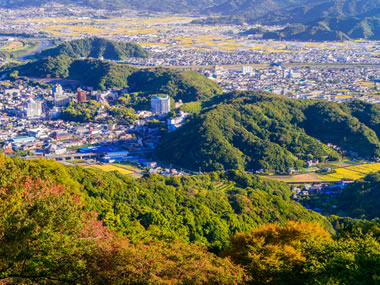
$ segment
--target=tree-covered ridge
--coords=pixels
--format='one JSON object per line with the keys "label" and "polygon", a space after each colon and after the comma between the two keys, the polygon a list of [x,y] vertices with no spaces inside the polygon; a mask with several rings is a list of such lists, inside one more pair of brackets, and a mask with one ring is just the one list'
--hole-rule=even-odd
{"label": "tree-covered ridge", "polygon": [[221,87],[198,72],[192,71],[178,71],[165,68],[157,68],[153,69],[140,70],[134,73],[128,78],[130,89],[133,92],[140,92],[140,91],[153,94],[167,94],[176,100],[176,101],[181,100],[184,102],[188,102],[207,99],[222,93]]}
{"label": "tree-covered ridge", "polygon": [[[164,177],[156,175],[147,175],[140,179],[136,179],[116,173],[108,173],[96,170],[77,167],[66,168],[56,163],[42,160],[31,162],[19,160],[17,165],[29,173],[62,185],[74,192],[84,196],[87,203],[91,208],[99,213],[100,217],[109,228],[126,235],[133,239],[141,239],[150,236],[173,240],[180,239],[205,245],[210,249],[219,251],[227,245],[229,236],[238,232],[246,232],[269,222],[276,222],[282,224],[289,220],[318,221],[328,229],[332,226],[320,215],[303,207],[290,199],[291,193],[287,184],[261,179],[255,176],[233,171],[224,173],[214,173],[191,177]],[[61,173],[58,178],[57,173]]]}
{"label": "tree-covered ridge", "polygon": [[102,57],[109,60],[119,60],[126,59],[130,57],[146,57],[149,55],[147,51],[137,44],[133,43],[128,43],[118,42],[101,38],[85,38],[63,43],[55,47],[46,49],[42,51],[38,54],[36,56],[40,58],[49,57],[56,57],[60,55],[68,56],[74,58],[98,58]]}
{"label": "tree-covered ridge", "polygon": [[364,157],[380,156],[380,143],[368,120],[361,118],[362,122],[352,115],[345,112],[338,104],[308,100],[292,100],[262,92],[234,92],[213,98],[202,105],[211,106],[205,109],[198,115],[194,115],[185,126],[165,136],[158,147],[157,156],[161,160],[188,168],[197,170],[201,168],[208,171],[219,169],[274,170],[285,170],[291,167],[299,167],[304,165],[304,161],[311,158],[317,158],[321,160],[327,155],[331,161],[339,158],[338,153],[325,145],[329,143],[336,144],[345,149],[357,152]]}
{"label": "tree-covered ridge", "polygon": [[362,179],[354,182],[345,188],[337,200],[337,213],[342,216],[372,220],[370,219],[380,218],[380,172],[368,175]]}
{"label": "tree-covered ridge", "polygon": [[353,39],[357,39],[380,40],[380,18],[325,18],[303,24],[293,24],[276,31],[272,31],[260,28],[256,28],[248,30],[243,34],[251,35],[258,34],[262,34],[264,39],[288,40],[309,41],[309,40],[316,41],[341,41]]}
{"label": "tree-covered ridge", "polygon": [[362,39],[379,40],[380,18],[380,5],[378,0],[330,0],[332,1],[320,0],[316,1],[304,0],[285,1],[273,0],[269,1],[265,0],[246,1],[242,0],[225,1],[225,2],[207,10],[212,13],[220,13],[223,17],[212,18],[197,20],[194,23],[207,23],[211,24],[226,23],[244,24],[242,23],[272,25],[287,25],[285,28],[274,31],[254,28],[245,32],[248,34],[263,34],[263,39],[314,41],[339,41],[351,39]]}

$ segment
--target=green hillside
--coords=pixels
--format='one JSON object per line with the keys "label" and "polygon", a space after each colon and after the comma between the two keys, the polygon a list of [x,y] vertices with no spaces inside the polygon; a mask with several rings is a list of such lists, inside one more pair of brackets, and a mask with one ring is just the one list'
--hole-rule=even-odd
{"label": "green hillside", "polygon": [[148,57],[148,52],[144,50],[141,46],[133,43],[127,43],[117,42],[100,38],[87,38],[83,39],[75,40],[58,45],[57,47],[49,48],[40,52],[40,53],[35,56],[39,58],[50,57],[55,57],[61,55],[68,56],[74,58],[98,58],[103,57],[104,59],[115,60],[120,60],[125,59],[131,57]]}
{"label": "green hillside", "polygon": [[220,86],[199,73],[194,71],[178,71],[165,68],[156,68],[152,69],[140,70],[132,74],[128,79],[131,92],[144,92],[152,94],[167,94],[177,101],[180,100],[187,102],[207,99],[222,93],[222,90]]}
{"label": "green hillside", "polygon": [[201,99],[206,99],[222,93],[221,88],[214,82],[198,72],[190,71],[177,71],[164,68],[141,70],[131,66],[123,64],[118,64],[114,62],[96,59],[76,59],[63,55],[55,57],[49,57],[19,65],[9,65],[4,67],[0,70],[0,74],[4,74],[9,75],[17,70],[19,76],[25,76],[45,78],[61,78],[75,80],[86,86],[92,86],[97,89],[104,90],[108,88],[125,88],[130,87],[131,92],[140,93],[133,104],[138,105],[146,103],[150,95],[162,93],[167,94],[177,101],[189,102]]}
{"label": "green hillside", "polygon": [[97,89],[104,90],[108,88],[124,88],[128,86],[127,77],[136,69],[127,65],[120,65],[113,62],[96,59],[76,59],[62,55],[61,56],[44,58],[21,65],[15,66],[8,66],[3,69],[3,73],[8,74],[8,75],[17,70],[20,76],[26,76],[44,78],[59,78],[77,80],[83,85],[88,86],[92,86]]}
{"label": "green hillside", "polygon": [[276,222],[282,224],[289,220],[312,221],[318,221],[331,231],[329,223],[321,216],[315,212],[306,209],[290,199],[291,194],[290,189],[286,184],[262,179],[236,171],[221,173],[213,173],[192,177],[166,177],[155,175],[147,175],[140,179],[136,179],[116,173],[108,173],[96,170],[77,167],[64,167],[58,163],[44,160],[30,162],[19,160],[16,164],[29,173],[44,178],[82,195],[93,210],[97,211],[108,227],[133,239],[140,239],[153,236],[165,239],[180,239],[190,242],[195,242],[203,244],[217,252],[228,244],[228,237],[237,232],[246,232],[263,224]]}
{"label": "green hillside", "polygon": [[286,99],[269,93],[259,92],[235,92],[216,97],[204,105],[211,105],[199,114],[194,116],[186,125],[176,131],[164,136],[157,150],[157,158],[164,161],[187,168],[197,170],[201,167],[205,172],[217,169],[274,170],[285,170],[291,167],[299,167],[304,165],[304,161],[311,158],[317,158],[321,160],[327,155],[331,161],[339,158],[339,154],[324,144],[330,143],[337,144],[345,149],[358,152],[362,156],[367,157],[380,156],[380,143],[374,130],[370,129],[371,124],[364,118],[359,119],[345,112],[336,104],[325,102],[303,100],[303,101]]}

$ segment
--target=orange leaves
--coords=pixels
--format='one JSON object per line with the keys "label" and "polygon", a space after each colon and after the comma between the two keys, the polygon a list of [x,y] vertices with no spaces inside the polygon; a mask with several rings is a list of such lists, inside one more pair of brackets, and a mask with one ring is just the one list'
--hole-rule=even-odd
{"label": "orange leaves", "polygon": [[247,269],[253,281],[257,283],[268,283],[289,278],[296,278],[297,274],[306,260],[303,250],[303,244],[307,242],[314,241],[331,240],[331,235],[318,224],[314,223],[299,223],[294,221],[290,221],[283,226],[272,224],[265,225],[246,234],[238,234],[231,238],[231,248],[225,252],[225,256],[230,256],[235,263],[242,264]]}

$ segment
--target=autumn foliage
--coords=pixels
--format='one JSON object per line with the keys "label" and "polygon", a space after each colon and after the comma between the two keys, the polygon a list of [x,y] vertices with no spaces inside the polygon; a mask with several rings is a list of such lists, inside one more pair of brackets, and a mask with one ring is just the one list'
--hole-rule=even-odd
{"label": "autumn foliage", "polygon": [[[99,218],[99,213],[89,211],[85,195],[64,170],[64,166],[40,161],[20,163],[8,158],[0,157],[0,284],[202,284],[380,284],[380,225],[375,222],[346,227],[341,223],[338,235],[331,235],[318,223],[289,221],[281,224],[267,224],[230,237],[220,257],[211,253],[203,246],[196,242],[186,241],[166,235],[144,235],[145,228],[141,226],[134,229],[143,233],[127,236],[122,232],[116,232],[107,228]],[[180,185],[173,183],[172,190],[178,191]],[[157,180],[151,179],[152,184],[159,185]],[[104,222],[111,217],[105,215]],[[192,196],[195,202],[200,199]],[[259,191],[251,189],[253,194]]]}
{"label": "autumn foliage", "polygon": [[124,237],[120,237],[103,226],[102,222],[97,220],[97,214],[87,212],[78,195],[69,194],[62,186],[53,185],[46,181],[34,177],[24,176],[7,158],[2,163],[2,172],[8,172],[1,181],[0,196],[1,201],[0,210],[0,278],[3,283],[68,283],[91,284],[140,283],[213,283],[228,284],[241,283],[244,279],[243,270],[226,259],[219,258],[199,246],[185,244],[179,241],[168,243],[152,239],[133,243]]}

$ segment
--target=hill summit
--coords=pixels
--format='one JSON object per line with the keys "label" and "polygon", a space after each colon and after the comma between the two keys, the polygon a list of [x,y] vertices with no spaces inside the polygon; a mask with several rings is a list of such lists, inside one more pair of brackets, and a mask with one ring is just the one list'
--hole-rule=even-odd
{"label": "hill summit", "polygon": [[86,58],[90,57],[95,58],[101,58],[112,60],[120,60],[125,59],[131,57],[146,57],[150,54],[140,46],[134,43],[126,43],[118,42],[101,38],[94,37],[92,38],[88,38],[75,40],[63,43],[55,47],[46,49],[37,54],[37,57],[42,58],[52,56],[50,57],[55,57],[60,55],[64,55],[75,58]]}

